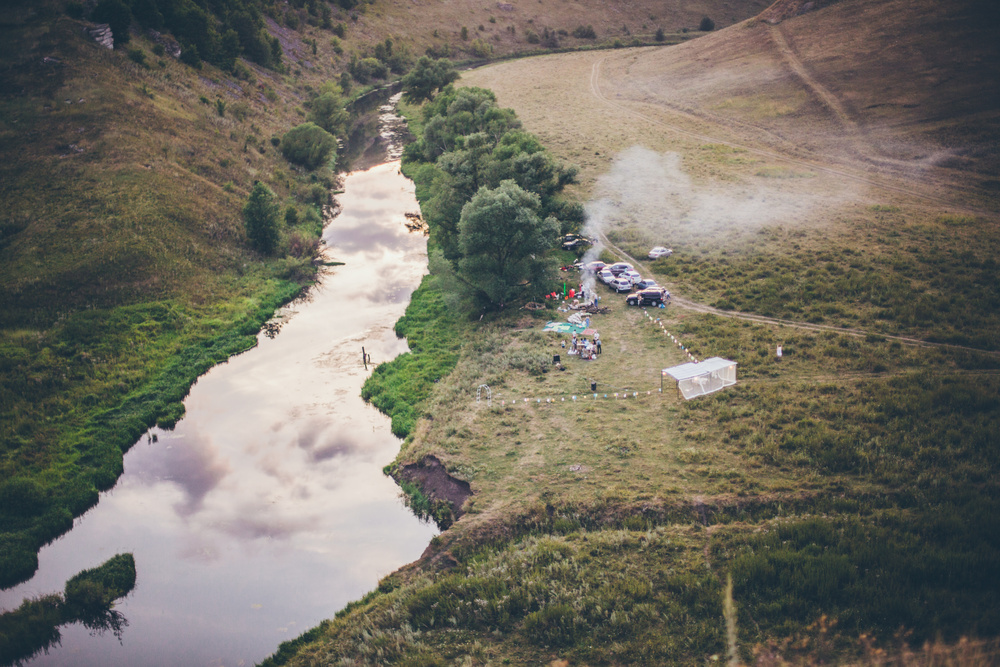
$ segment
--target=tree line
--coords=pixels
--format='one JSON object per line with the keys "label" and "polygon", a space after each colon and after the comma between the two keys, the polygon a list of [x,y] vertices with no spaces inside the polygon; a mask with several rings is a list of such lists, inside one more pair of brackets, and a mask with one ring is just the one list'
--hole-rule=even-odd
{"label": "tree line", "polygon": [[[564,187],[575,180],[577,169],[558,163],[532,134],[524,131],[513,110],[499,107],[492,92],[484,89],[447,87],[424,106],[422,136],[406,148],[403,159],[418,188],[423,212],[432,234],[432,241],[448,263],[459,283],[480,307],[499,309],[548,281],[546,255],[552,248],[559,233],[575,229],[583,219],[583,207],[559,197]],[[412,99],[423,96],[427,83],[415,76],[409,83],[421,82],[422,88],[406,87],[407,96]]]}

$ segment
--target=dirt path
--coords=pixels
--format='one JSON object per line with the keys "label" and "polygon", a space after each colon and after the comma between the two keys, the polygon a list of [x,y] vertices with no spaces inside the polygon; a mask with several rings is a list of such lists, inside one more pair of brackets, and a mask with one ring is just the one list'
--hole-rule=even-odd
{"label": "dirt path", "polygon": [[[993,351],[952,344],[933,342],[911,337],[899,336],[853,328],[816,324],[768,317],[739,311],[723,310],[678,296],[672,295],[670,301],[672,305],[688,310],[713,315],[749,321],[757,323],[820,332],[831,332],[858,337],[876,336],[908,345],[922,347],[961,350],[986,354],[1000,357],[1000,351]],[[653,275],[648,266],[611,242],[601,231],[598,236],[605,247],[631,263],[647,275]]]}
{"label": "dirt path", "polygon": [[854,121],[838,97],[816,80],[811,74],[788,43],[779,25],[770,25],[770,34],[777,50],[784,61],[797,76],[804,85],[836,116],[838,120],[852,135],[857,140],[857,135],[862,132],[860,125]]}

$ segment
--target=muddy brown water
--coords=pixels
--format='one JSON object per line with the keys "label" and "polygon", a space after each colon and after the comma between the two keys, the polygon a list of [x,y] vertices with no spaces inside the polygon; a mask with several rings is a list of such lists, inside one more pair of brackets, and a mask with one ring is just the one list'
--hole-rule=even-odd
{"label": "muddy brown water", "polygon": [[419,211],[411,185],[394,162],[347,175],[339,214],[323,233],[329,259],[346,263],[331,269],[305,299],[287,306],[259,338],[259,346],[211,370],[197,381],[185,403],[186,414],[173,431],[153,430],[125,455],[125,475],[67,534],[39,552],[40,569],[31,581],[0,593],[0,609],[15,609],[23,598],[61,591],[70,577],[123,551],[135,554],[137,587],[116,607],[128,620],[120,641],[111,633],[94,636],[82,625],[63,626],[61,644],[32,660],[34,665],[250,665],[273,653],[281,642],[292,639],[375,587],[380,578],[418,557],[438,529],[417,519],[401,502],[397,485],[380,470],[396,456],[400,443],[389,431],[389,419],[361,400],[359,388],[368,374],[362,363],[362,345],[375,363],[388,360],[408,349],[392,330],[427,267],[425,236],[407,231],[405,213]]}

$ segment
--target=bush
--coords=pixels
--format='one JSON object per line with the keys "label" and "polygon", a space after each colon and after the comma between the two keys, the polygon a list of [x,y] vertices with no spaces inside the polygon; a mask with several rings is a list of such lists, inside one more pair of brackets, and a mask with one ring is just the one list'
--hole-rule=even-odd
{"label": "bush", "polygon": [[148,68],[148,64],[146,58],[146,53],[142,49],[136,48],[131,48],[128,52],[129,59],[144,68]]}
{"label": "bush", "polygon": [[279,208],[275,194],[263,183],[257,182],[249,196],[246,204],[243,209],[243,214],[248,238],[252,247],[264,254],[272,254],[276,248],[279,238]]}
{"label": "bush", "polygon": [[715,22],[708,17],[704,17],[701,21],[699,25],[699,30],[706,32],[709,31],[713,31],[715,27]]}
{"label": "bush", "polygon": [[582,25],[575,28],[572,33],[574,37],[582,39],[595,39],[597,36],[595,30],[591,25],[583,26]]}
{"label": "bush", "polygon": [[328,132],[314,123],[306,122],[290,130],[281,139],[281,149],[284,157],[291,162],[302,165],[311,170],[315,169],[326,164],[336,157],[336,139]]}

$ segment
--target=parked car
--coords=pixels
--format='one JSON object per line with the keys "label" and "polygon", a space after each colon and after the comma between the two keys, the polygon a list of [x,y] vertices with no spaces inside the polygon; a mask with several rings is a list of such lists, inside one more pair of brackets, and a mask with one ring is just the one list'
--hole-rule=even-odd
{"label": "parked car", "polygon": [[607,268],[602,268],[598,274],[598,276],[605,284],[609,284],[615,277],[613,273]]}
{"label": "parked car", "polygon": [[626,271],[633,269],[632,265],[628,263],[624,262],[619,262],[613,264],[608,267],[613,274],[617,276]]}
{"label": "parked car", "polygon": [[607,266],[604,262],[597,260],[590,262],[586,264],[585,269],[595,273],[599,272]]}
{"label": "parked car", "polygon": [[613,280],[607,284],[617,292],[628,292],[632,290],[632,283],[630,279],[621,276],[611,279]]}
{"label": "parked car", "polygon": [[633,269],[624,272],[618,276],[620,277],[624,277],[629,279],[632,283],[634,285],[643,279],[637,271]]}
{"label": "parked car", "polygon": [[670,300],[670,295],[668,291],[662,288],[648,288],[626,296],[626,305],[635,306],[657,306]]}
{"label": "parked car", "polygon": [[667,257],[671,256],[673,252],[672,249],[660,246],[658,246],[651,249],[648,255],[650,259],[657,259],[663,257]]}
{"label": "parked car", "polygon": [[634,284],[634,288],[638,290],[643,290],[658,287],[657,283],[651,279],[644,279]]}

